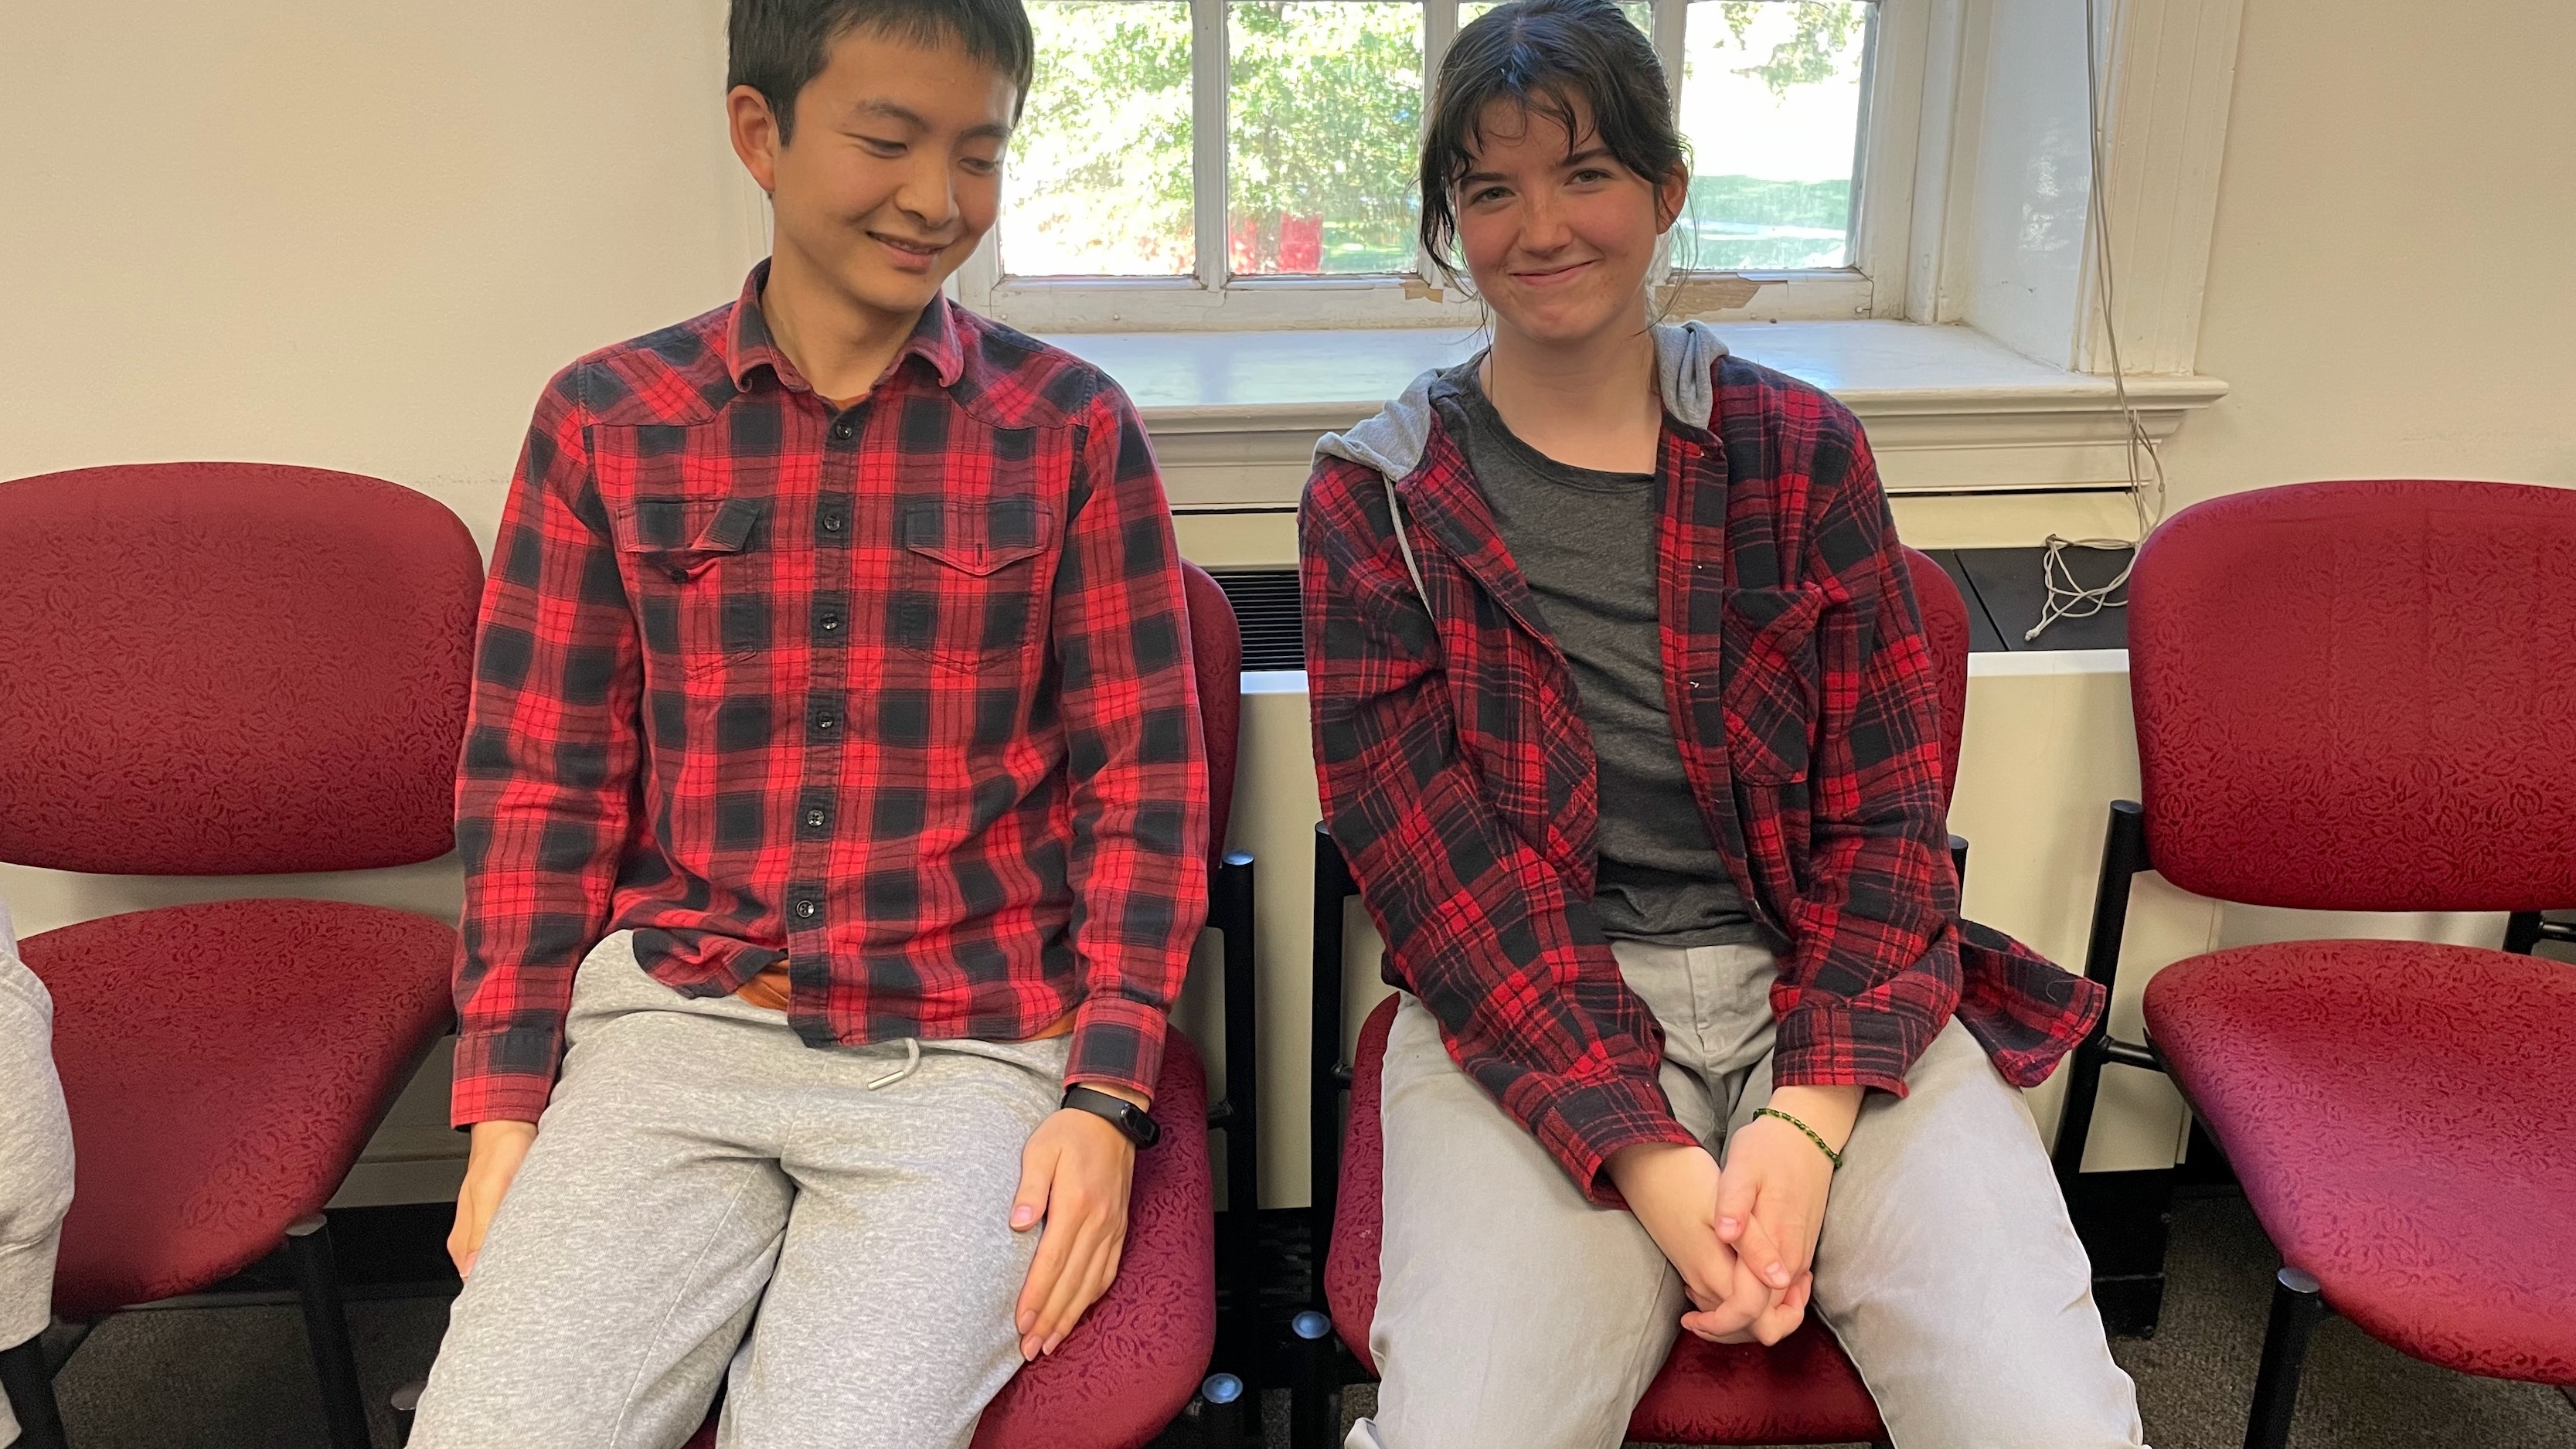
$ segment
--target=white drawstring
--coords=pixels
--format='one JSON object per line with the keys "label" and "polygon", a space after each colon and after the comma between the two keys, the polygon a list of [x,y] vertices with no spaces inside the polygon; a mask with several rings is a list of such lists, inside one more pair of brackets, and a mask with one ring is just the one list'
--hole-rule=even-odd
{"label": "white drawstring", "polygon": [[1404,522],[1394,480],[1382,473],[1391,522],[1407,570],[1427,613],[1431,607]]}
{"label": "white drawstring", "polygon": [[906,1052],[906,1062],[899,1068],[870,1080],[866,1084],[867,1089],[873,1091],[900,1082],[912,1074],[922,1062],[922,1052],[919,1038],[908,1037],[903,1039]]}

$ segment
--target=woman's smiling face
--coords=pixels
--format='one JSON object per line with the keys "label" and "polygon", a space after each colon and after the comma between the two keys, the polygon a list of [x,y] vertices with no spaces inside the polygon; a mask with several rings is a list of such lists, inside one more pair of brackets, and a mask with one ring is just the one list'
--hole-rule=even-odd
{"label": "woman's smiling face", "polygon": [[1643,325],[1645,281],[1658,239],[1680,207],[1685,180],[1677,175],[1661,189],[1621,164],[1603,143],[1586,104],[1569,96],[1559,108],[1498,99],[1485,106],[1454,196],[1459,247],[1468,271],[1500,324],[1539,343],[1562,345],[1589,339],[1612,327]]}

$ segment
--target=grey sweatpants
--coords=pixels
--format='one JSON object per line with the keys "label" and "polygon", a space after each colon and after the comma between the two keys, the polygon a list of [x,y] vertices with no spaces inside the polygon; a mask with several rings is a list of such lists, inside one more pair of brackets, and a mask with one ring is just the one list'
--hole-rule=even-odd
{"label": "grey sweatpants", "polygon": [[[1406,996],[1394,1023],[1384,1066],[1384,1227],[1381,1290],[1369,1342],[1383,1376],[1376,1417],[1355,1426],[1346,1449],[1611,1449],[1670,1349],[1686,1306],[1679,1278],[1631,1213],[1591,1207],[1550,1157],[1450,1060],[1427,1009]],[[1964,1028],[1953,1020],[1908,1073],[1908,1096],[1869,1095],[1832,1184],[1815,1259],[1811,1309],[1840,1340],[1868,1385],[1897,1449],[2105,1449],[2142,1443],[2132,1384],[2113,1362],[2089,1290],[2089,1263],[2069,1224],[2028,1110]],[[1756,946],[1673,948],[1622,942],[1614,948],[1624,977],[1658,1017],[1666,1036],[1661,1084],[1678,1120],[1715,1150],[1769,1098],[1774,958]]]}
{"label": "grey sweatpants", "polygon": [[1058,1105],[1069,1039],[1016,1043],[955,1040],[816,1050],[802,1045],[781,1014],[731,998],[686,999],[642,973],[623,932],[599,946],[578,970],[561,1079],[452,1317],[418,1413],[414,1449],[671,1449],[697,1428],[720,1378],[728,1382],[723,1449],[930,1449],[967,1444],[981,1411],[1020,1365],[1012,1314],[1037,1237],[1008,1226],[1025,1140]]}
{"label": "grey sweatpants", "polygon": [[[5,904],[0,904],[0,1348],[17,1346],[47,1327],[61,1225],[73,1193],[73,1149],[65,1103],[52,1057],[52,1000],[46,988],[21,962]],[[0,1446],[18,1439],[18,1426],[4,1396],[0,1396]]]}

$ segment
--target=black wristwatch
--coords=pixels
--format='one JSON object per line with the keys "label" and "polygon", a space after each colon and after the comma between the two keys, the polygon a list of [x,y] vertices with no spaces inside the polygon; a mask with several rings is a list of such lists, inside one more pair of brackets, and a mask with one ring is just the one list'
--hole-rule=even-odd
{"label": "black wristwatch", "polygon": [[1111,1094],[1078,1084],[1067,1088],[1062,1104],[1065,1109],[1085,1111],[1109,1120],[1139,1150],[1154,1147],[1160,1138],[1160,1126],[1145,1110]]}

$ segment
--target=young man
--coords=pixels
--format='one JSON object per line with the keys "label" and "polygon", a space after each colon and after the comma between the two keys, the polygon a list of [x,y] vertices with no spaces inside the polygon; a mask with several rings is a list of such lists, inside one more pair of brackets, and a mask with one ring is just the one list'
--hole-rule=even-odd
{"label": "young man", "polygon": [[1205,792],[1182,581],[1162,491],[1133,406],[1096,370],[945,303],[937,288],[995,221],[1003,149],[1031,77],[1033,40],[1019,0],[736,0],[731,17],[731,140],[775,205],[774,249],[733,305],[575,363],[542,396],[495,551],[460,791],[460,848],[468,871],[453,1119],[474,1134],[450,1250],[467,1276],[412,1441],[425,1449],[679,1445],[727,1377],[725,1445],[963,1446],[983,1407],[1025,1358],[1054,1350],[1116,1273],[1132,1167],[1174,997],[1203,911]]}

